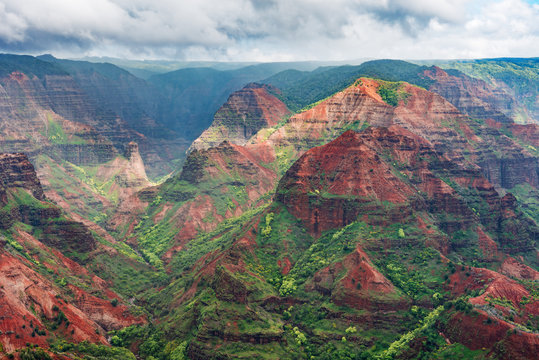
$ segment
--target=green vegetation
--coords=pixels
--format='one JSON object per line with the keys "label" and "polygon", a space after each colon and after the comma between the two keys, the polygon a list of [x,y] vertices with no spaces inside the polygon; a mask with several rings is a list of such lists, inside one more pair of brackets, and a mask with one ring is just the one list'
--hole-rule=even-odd
{"label": "green vegetation", "polygon": [[262,228],[261,232],[262,236],[267,237],[270,235],[272,230],[271,225],[271,221],[272,221],[274,217],[274,213],[271,212],[267,214],[265,220],[265,224],[266,224],[264,228]]}
{"label": "green vegetation", "polygon": [[532,218],[535,222],[539,224],[539,191],[530,185],[528,184],[519,184],[509,191],[515,196],[518,201],[521,210],[526,214]]}
{"label": "green vegetation", "polygon": [[422,332],[433,326],[435,322],[438,318],[444,309],[444,306],[439,306],[427,315],[422,321],[420,326],[413,330],[401,336],[400,339],[392,343],[389,348],[376,358],[386,360],[394,359],[396,356],[404,351],[409,343]]}
{"label": "green vegetation", "polygon": [[133,360],[137,358],[127,349],[119,347],[112,347],[104,345],[91,343],[84,341],[78,344],[69,343],[64,341],[60,341],[51,345],[51,350],[60,355],[68,355],[75,354],[85,359],[92,360]]}
{"label": "green vegetation", "polygon": [[36,168],[50,172],[50,187],[56,191],[60,196],[71,197],[75,194],[80,200],[77,207],[74,206],[70,209],[84,218],[89,219],[99,224],[103,224],[107,220],[109,215],[105,210],[102,203],[94,200],[104,196],[113,203],[117,203],[118,193],[108,191],[114,180],[114,176],[110,179],[97,179],[97,166],[78,166],[67,161],[56,161],[45,155],[39,155],[36,160]]}
{"label": "green vegetation", "polygon": [[537,117],[539,110],[536,99],[539,92],[539,61],[537,58],[525,59],[509,59],[502,58],[498,59],[490,59],[467,61],[458,61],[441,64],[440,66],[447,69],[455,69],[473,77],[481,79],[495,87],[502,87],[510,92],[523,106],[516,108],[511,117],[517,122],[523,122],[528,120],[529,115]]}
{"label": "green vegetation", "polygon": [[417,65],[403,61],[395,60],[376,60],[366,62],[358,66],[347,66],[319,68],[311,72],[303,72],[292,70],[283,71],[265,80],[264,82],[275,86],[281,90],[281,94],[276,94],[291,110],[296,112],[320,101],[350,86],[360,77],[374,78],[392,82],[405,81],[421,87],[428,88],[433,81],[420,75],[427,67]]}
{"label": "green vegetation", "polygon": [[68,136],[62,127],[62,125],[57,122],[50,113],[47,113],[47,125],[42,134],[49,140],[51,144],[61,145],[62,144],[84,144],[87,142],[78,136],[74,135]]}
{"label": "green vegetation", "polygon": [[[472,351],[458,343],[449,344],[444,337],[448,321],[460,315],[478,317],[469,299],[483,290],[461,290],[467,294],[458,298],[464,276],[479,288],[484,284],[468,266],[484,266],[496,270],[503,259],[489,258],[478,245],[482,230],[503,248],[502,239],[512,246],[523,229],[519,209],[509,221],[491,211],[500,204],[466,183],[469,169],[460,169],[457,175],[433,159],[394,159],[390,153],[379,154],[399,179],[417,191],[423,176],[433,174],[457,192],[453,198],[436,199],[418,191],[404,204],[359,196],[348,202],[345,196],[331,193],[327,180],[336,175],[319,172],[320,184],[309,184],[306,222],[315,219],[323,205],[327,211],[354,210],[355,219],[347,214],[335,219],[333,228],[320,233],[296,218],[287,207],[272,198],[272,190],[254,202],[247,186],[261,179],[242,175],[231,157],[216,159],[202,151],[189,156],[183,173],[166,179],[156,194],[150,191],[139,194],[148,206],[133,226],[111,231],[113,213],[87,201],[101,194],[114,204],[119,201],[113,178],[97,179],[98,166],[79,166],[40,155],[38,162],[54,175],[52,187],[62,196],[81,195],[81,209],[73,210],[109,229],[117,241],[92,234],[98,243],[97,251],[85,251],[66,245],[70,241],[59,241],[53,245],[91,271],[74,275],[59,259],[16,233],[25,232],[43,240],[47,230],[69,220],[59,212],[40,223],[25,223],[10,218],[11,211],[19,207],[37,212],[55,208],[51,203],[38,201],[25,191],[9,193],[9,203],[0,210],[0,220],[6,225],[1,234],[5,250],[23,260],[51,282],[61,302],[52,308],[52,316],[40,318],[45,327],[31,325],[33,337],[46,336],[52,353],[71,358],[96,359],[130,359],[139,358],[147,360],[182,360],[194,353],[201,357],[259,359],[444,359],[457,358],[486,359],[492,349]],[[281,96],[292,108],[306,110],[361,76],[382,77],[378,93],[391,107],[408,100],[401,79],[425,87],[431,83],[419,75],[424,68],[400,61],[367,62],[359,67],[325,68],[309,73],[285,72],[270,80],[283,84]],[[108,333],[111,347],[87,343],[73,344],[66,341],[70,313],[61,305],[78,302],[73,286],[88,291],[120,311],[125,303],[132,303],[131,312],[147,317],[148,322]],[[297,139],[297,144],[275,148],[276,161],[263,165],[283,175],[300,153],[332,138],[342,131],[365,129],[369,124],[360,118],[340,128],[324,130],[320,140]],[[519,281],[531,293],[516,305],[504,297],[487,297],[483,310],[498,311],[502,307],[523,324],[516,324],[521,331],[538,331],[539,317],[525,315],[522,309],[539,298],[536,282]],[[512,189],[523,212],[536,220],[535,188],[520,185]],[[47,136],[55,145],[73,141],[50,117]],[[181,228],[180,207],[190,207],[189,217],[204,213],[198,228]],[[21,359],[48,359],[43,349],[29,347],[20,351]],[[119,294],[120,300],[95,284],[93,274],[99,275]],[[515,246],[513,256],[535,267],[530,254],[521,254]],[[413,161],[425,161],[419,175],[410,170]],[[448,121],[442,125],[462,134],[464,130]],[[31,302],[30,311],[38,317],[40,308]],[[294,189],[276,195],[295,196]],[[195,239],[183,241],[183,230]],[[338,200],[338,209],[325,200]],[[286,119],[267,133],[285,124]],[[233,218],[238,209],[244,214]],[[212,231],[203,230],[215,224]],[[190,73],[176,76],[196,76]]]}
{"label": "green vegetation", "polygon": [[33,348],[25,348],[18,350],[18,354],[21,360],[52,360],[51,356],[43,349],[39,348],[40,347],[37,347]]}
{"label": "green vegetation", "polygon": [[43,61],[31,56],[22,55],[0,54],[0,77],[5,77],[16,71],[18,72],[22,72],[29,76],[34,75],[41,79],[48,75],[67,75],[67,72],[58,65]]}
{"label": "green vegetation", "polygon": [[386,103],[392,106],[397,106],[401,100],[402,101],[406,102],[410,94],[407,93],[402,89],[404,84],[401,82],[392,82],[382,81],[377,91],[378,93]]}
{"label": "green vegetation", "polygon": [[458,359],[483,360],[488,359],[488,350],[477,350],[473,351],[461,344],[457,343],[455,344],[447,345],[443,346],[437,351],[431,354],[431,359],[449,360]]}
{"label": "green vegetation", "polygon": [[283,285],[288,284],[298,284],[295,287],[302,284],[313,275],[317,271],[335,262],[354,250],[357,242],[368,235],[371,229],[369,226],[361,222],[355,222],[337,231],[330,231],[322,236],[300,255],[293,267],[283,281]]}

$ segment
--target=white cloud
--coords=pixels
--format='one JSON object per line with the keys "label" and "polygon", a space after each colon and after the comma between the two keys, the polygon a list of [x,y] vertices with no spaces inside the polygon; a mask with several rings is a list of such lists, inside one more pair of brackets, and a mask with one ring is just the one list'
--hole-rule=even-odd
{"label": "white cloud", "polygon": [[417,58],[520,56],[537,56],[539,6],[530,4],[522,0],[438,0],[294,0],[159,0],[24,0],[0,0],[0,51],[34,53],[51,52],[60,56],[100,55],[139,58],[166,58],[236,60],[349,59],[367,57]]}

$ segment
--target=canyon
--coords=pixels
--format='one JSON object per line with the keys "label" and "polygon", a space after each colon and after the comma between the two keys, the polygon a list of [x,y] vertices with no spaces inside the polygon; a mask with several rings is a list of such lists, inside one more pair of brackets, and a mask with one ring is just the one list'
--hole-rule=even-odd
{"label": "canyon", "polygon": [[[291,69],[275,74],[276,65],[223,74],[213,70],[183,70],[147,82],[113,65],[64,60],[43,56],[37,58],[0,55],[0,321],[0,358],[24,358],[28,353],[45,358],[161,359],[302,358],[412,359],[416,358],[533,359],[539,347],[538,248],[539,130],[532,106],[515,90],[441,64],[422,66],[400,61],[371,61],[355,67],[331,67],[301,72]],[[209,102],[224,101],[205,130],[193,120],[207,116],[208,107],[172,126],[172,118]],[[193,106],[176,97],[196,98],[200,79],[212,79],[206,90],[218,96]]]}

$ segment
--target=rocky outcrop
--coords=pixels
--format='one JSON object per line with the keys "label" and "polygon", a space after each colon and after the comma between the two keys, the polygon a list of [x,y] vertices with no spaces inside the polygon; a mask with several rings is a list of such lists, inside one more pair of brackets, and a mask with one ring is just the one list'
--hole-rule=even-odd
{"label": "rocky outcrop", "polygon": [[124,156],[125,159],[116,158],[112,163],[104,165],[98,170],[98,175],[103,178],[110,178],[112,173],[114,173],[114,181],[119,187],[132,189],[132,191],[136,191],[145,186],[149,186],[150,184],[146,174],[144,163],[140,155],[138,145],[136,142],[131,142],[126,145]]}
{"label": "rocky outcrop", "polygon": [[[129,313],[126,306],[121,304],[113,306],[110,301],[96,298],[88,293],[70,285],[76,294],[76,301],[72,301],[63,289],[45,276],[32,269],[32,263],[10,254],[0,248],[0,342],[5,352],[10,353],[29,344],[34,344],[47,349],[50,343],[46,340],[51,336],[60,336],[74,342],[88,341],[95,343],[108,344],[106,337],[106,331],[144,322],[143,317],[136,317]],[[60,257],[56,266],[52,271],[64,270],[63,262],[70,261]],[[90,291],[104,291],[92,283]],[[77,276],[72,264],[69,270],[72,276]],[[94,281],[104,283],[101,279],[94,277]],[[93,303],[87,300],[83,301],[80,299],[94,299]]]}
{"label": "rocky outcrop", "polygon": [[[33,165],[29,161],[26,155],[21,153],[11,154],[2,153],[4,154],[0,154],[0,188],[6,189],[11,188],[23,188],[30,192],[32,196],[39,200],[44,200],[44,194],[39,180],[36,175]],[[2,200],[4,206],[8,202],[5,196]]]}
{"label": "rocky outcrop", "polygon": [[[345,226],[358,218],[362,214],[366,215],[371,223],[382,219],[380,224],[406,221],[412,210],[427,210],[435,212],[465,215],[474,218],[471,212],[453,189],[434,175],[432,171],[448,161],[436,153],[428,142],[397,126],[387,128],[370,128],[361,133],[349,131],[329,144],[309,150],[289,169],[278,185],[276,200],[282,202],[294,215],[303,220],[310,231],[316,235],[328,229]],[[386,210],[382,203],[392,203]]]}
{"label": "rocky outcrop", "polygon": [[[159,194],[164,200],[172,203],[177,202],[183,202],[182,206],[169,218],[175,226],[182,230],[176,235],[176,239],[183,242],[192,239],[201,231],[210,231],[216,227],[219,222],[226,218],[237,216],[259,202],[262,196],[272,190],[277,180],[277,175],[275,171],[264,165],[275,159],[272,149],[266,146],[253,145],[249,146],[240,146],[223,141],[219,146],[201,151],[195,150],[190,153],[180,174],[166,181],[160,188]],[[207,222],[206,218],[215,218],[216,222]]]}
{"label": "rocky outcrop", "polygon": [[10,209],[0,211],[0,228],[9,229],[16,220],[40,228],[42,235],[41,240],[48,245],[61,249],[66,249],[77,252],[88,252],[94,249],[96,244],[95,240],[87,228],[80,223],[63,217],[61,209],[46,200],[40,183],[33,167],[26,156],[25,154],[0,154],[0,186],[3,190],[4,196],[4,204]]}
{"label": "rocky outcrop", "polygon": [[333,264],[317,272],[313,277],[311,282],[306,285],[306,291],[316,291],[326,296],[330,296],[333,302],[338,305],[361,309],[392,311],[406,309],[409,305],[408,300],[400,296],[392,283],[373,266],[368,256],[362,248],[358,245],[355,250],[341,261]]}
{"label": "rocky outcrop", "polygon": [[264,128],[273,126],[283,119],[290,113],[285,104],[271,94],[279,91],[275,87],[253,83],[246,86],[242,89],[233,93],[222,107],[216,113],[212,125],[206,130],[192,144],[190,150],[197,150],[206,149],[216,146],[225,139],[231,143],[241,145],[246,144],[248,140],[260,130]]}
{"label": "rocky outcrop", "polygon": [[539,337],[537,333],[525,329],[527,319],[539,315],[539,301],[523,286],[517,282],[491,270],[469,267],[465,274],[457,272],[451,276],[450,291],[459,294],[475,289],[484,289],[482,295],[468,299],[469,303],[473,305],[474,313],[466,312],[454,312],[442,329],[444,335],[454,342],[459,342],[474,350],[482,348],[492,350],[495,354],[504,358],[527,359],[533,359],[539,349]]}
{"label": "rocky outcrop", "polygon": [[423,72],[423,75],[435,81],[428,89],[442,96],[455,106],[463,113],[473,118],[482,119],[492,119],[502,123],[511,123],[516,101],[509,95],[501,89],[496,89],[486,83],[482,80],[470,77],[456,70],[443,70],[438,67],[434,66]]}

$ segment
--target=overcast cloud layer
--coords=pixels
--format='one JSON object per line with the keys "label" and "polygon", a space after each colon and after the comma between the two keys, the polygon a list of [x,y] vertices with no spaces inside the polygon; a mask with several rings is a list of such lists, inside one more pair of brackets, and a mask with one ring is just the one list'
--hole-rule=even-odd
{"label": "overcast cloud layer", "polygon": [[340,60],[366,58],[400,58],[413,59],[498,57],[502,56],[523,57],[539,56],[539,5],[538,0],[266,0],[5,0],[0,0],[0,51],[32,54],[49,53],[62,57],[105,56],[144,59],[162,58],[184,60],[257,61],[318,60]]}

